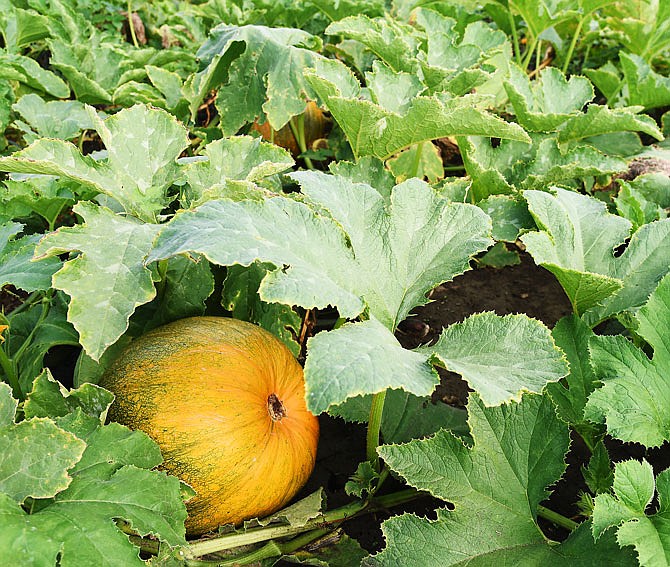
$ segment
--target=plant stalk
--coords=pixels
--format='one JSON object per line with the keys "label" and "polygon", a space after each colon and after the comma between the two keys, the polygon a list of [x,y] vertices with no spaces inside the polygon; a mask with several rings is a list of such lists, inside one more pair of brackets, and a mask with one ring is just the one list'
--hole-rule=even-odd
{"label": "plant stalk", "polygon": [[133,20],[132,1],[128,0],[127,5],[127,12],[129,28],[133,44],[137,48],[139,48],[139,43],[137,38]]}
{"label": "plant stalk", "polygon": [[580,524],[564,516],[545,507],[538,504],[537,514],[541,517],[549,521],[558,526],[566,529],[572,531],[578,527]]}
{"label": "plant stalk", "polygon": [[563,75],[567,74],[568,68],[578,39],[581,33],[582,28],[586,18],[581,18],[570,43],[562,69]]}
{"label": "plant stalk", "polygon": [[513,41],[513,45],[515,58],[518,65],[521,66],[522,64],[519,39],[515,21],[514,16],[510,10],[508,10],[509,22],[511,30]]}
{"label": "plant stalk", "polygon": [[13,395],[17,400],[23,400],[24,398],[23,394],[13,361],[8,356],[3,347],[0,347],[0,366],[5,374],[8,382],[12,389]]}
{"label": "plant stalk", "polygon": [[255,564],[266,559],[278,557],[289,554],[309,544],[315,540],[329,533],[330,529],[316,529],[301,535],[287,542],[279,542],[272,540],[265,545],[253,551],[239,555],[229,559],[213,561],[209,561],[193,559],[187,559],[185,563],[189,567],[230,567]]}
{"label": "plant stalk", "polygon": [[301,526],[282,525],[253,529],[243,533],[233,533],[216,538],[192,543],[185,551],[185,558],[190,560],[209,554],[283,537],[287,537],[310,531],[328,529],[335,527],[344,521],[364,512],[368,513],[399,505],[417,499],[425,494],[413,489],[407,489],[365,501],[359,500],[334,510],[325,512],[319,517],[310,520]]}
{"label": "plant stalk", "polygon": [[380,472],[380,465],[379,458],[377,454],[377,448],[379,445],[380,432],[384,406],[386,394],[386,390],[373,395],[367,431],[366,446],[366,457],[372,464],[375,471]]}
{"label": "plant stalk", "polygon": [[[300,150],[304,154],[307,150],[305,131],[305,115],[301,114],[294,119],[292,118],[289,122],[290,127]],[[303,159],[308,169],[315,169],[310,158],[303,156]]]}

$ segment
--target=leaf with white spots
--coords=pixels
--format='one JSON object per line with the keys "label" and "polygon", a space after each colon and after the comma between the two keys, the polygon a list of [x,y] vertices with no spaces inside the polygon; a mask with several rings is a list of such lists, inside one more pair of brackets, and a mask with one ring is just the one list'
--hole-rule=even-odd
{"label": "leaf with white spots", "polygon": [[107,151],[105,158],[97,161],[89,156],[85,156],[72,144],[61,140],[41,139],[8,157],[0,158],[0,171],[52,175],[72,180],[118,201],[127,212],[145,221],[154,222],[159,214],[171,201],[166,191],[179,176],[179,167],[176,160],[188,145],[187,130],[172,116],[164,111],[142,105],[136,105],[123,110],[103,121],[92,107],[87,107],[90,118]]}
{"label": "leaf with white spots", "polygon": [[127,330],[129,317],[137,307],[151,300],[155,294],[151,272],[143,263],[150,250],[153,239],[158,231],[158,225],[141,223],[132,217],[117,215],[110,210],[87,202],[81,202],[72,209],[84,219],[84,224],[73,227],[64,227],[44,237],[36,248],[36,255],[44,257],[54,256],[69,252],[75,253],[53,277],[52,287],[62,290],[71,297],[68,313],[68,319],[79,333],[81,343],[88,355],[97,361],[108,346],[114,343]]}

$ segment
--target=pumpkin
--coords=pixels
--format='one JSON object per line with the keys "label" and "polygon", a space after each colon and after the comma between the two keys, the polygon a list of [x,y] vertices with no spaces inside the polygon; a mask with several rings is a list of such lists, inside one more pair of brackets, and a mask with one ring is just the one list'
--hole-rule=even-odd
{"label": "pumpkin", "polygon": [[[309,101],[305,107],[304,116],[305,142],[308,149],[312,149],[314,142],[324,138],[328,127],[328,120],[321,109],[313,101]],[[301,152],[297,141],[289,124],[287,124],[278,131],[272,129],[267,119],[263,124],[253,123],[252,129],[259,132],[264,140],[269,141],[291,152],[294,157],[297,157]]]}
{"label": "pumpkin", "polygon": [[197,535],[227,523],[238,524],[246,519],[268,515],[286,504],[306,482],[314,466],[319,431],[318,420],[305,407],[303,370],[285,345],[268,332],[250,323],[222,317],[192,317],[159,327],[132,341],[105,372],[99,384],[116,395],[108,415],[110,419],[146,433],[158,443],[164,457],[163,469],[191,486],[197,494],[187,503],[186,533]]}

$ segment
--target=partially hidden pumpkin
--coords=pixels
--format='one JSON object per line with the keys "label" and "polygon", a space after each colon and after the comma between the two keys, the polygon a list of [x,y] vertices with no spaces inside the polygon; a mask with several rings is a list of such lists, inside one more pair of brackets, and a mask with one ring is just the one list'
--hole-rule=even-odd
{"label": "partially hidden pumpkin", "polygon": [[319,431],[318,420],[306,409],[302,368],[285,345],[267,331],[249,323],[222,317],[194,317],[180,320],[155,329],[131,342],[104,374],[99,384],[114,393],[116,399],[109,410],[110,419],[145,432],[157,442],[164,456],[163,468],[190,485],[197,495],[187,502],[187,534],[197,535],[228,523],[237,524],[248,518],[265,516],[284,506],[306,482],[314,466]]}
{"label": "partially hidden pumpkin", "polygon": [[[311,149],[315,142],[324,138],[328,129],[328,120],[321,109],[313,101],[309,101],[305,107],[304,118],[305,142],[308,150]],[[264,140],[271,142],[291,152],[293,157],[297,157],[301,152],[297,141],[289,124],[287,124],[278,131],[272,129],[268,121],[265,121],[262,125],[255,121],[252,125],[252,129],[258,131]]]}

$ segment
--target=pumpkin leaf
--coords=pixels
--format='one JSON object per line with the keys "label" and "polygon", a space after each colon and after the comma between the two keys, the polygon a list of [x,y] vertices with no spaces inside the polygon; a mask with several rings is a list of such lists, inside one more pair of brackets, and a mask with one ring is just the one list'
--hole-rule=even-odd
{"label": "pumpkin leaf", "polygon": [[416,96],[411,99],[402,114],[369,101],[342,96],[336,86],[327,79],[312,72],[306,74],[308,82],[325,103],[335,120],[344,132],[356,157],[371,156],[385,159],[412,145],[448,136],[482,135],[527,142],[529,137],[519,125],[507,122],[485,110],[487,99],[477,95],[467,95],[455,98],[432,96]]}
{"label": "pumpkin leaf", "polygon": [[554,67],[548,67],[542,70],[537,80],[531,82],[526,73],[519,67],[515,65],[510,65],[510,76],[505,82],[505,88],[520,124],[525,128],[533,131],[548,132],[554,130],[564,123],[568,118],[581,114],[581,108],[594,97],[593,87],[588,79],[578,76],[572,76],[568,81],[560,70]]}
{"label": "pumpkin leaf", "polygon": [[281,172],[289,168],[294,162],[289,153],[276,145],[263,142],[258,138],[247,136],[237,136],[227,139],[216,140],[205,147],[203,154],[207,159],[193,162],[184,167],[184,175],[189,184],[189,190],[184,205],[192,207],[211,199],[223,196],[217,194],[216,187],[231,180],[258,182],[264,178]]}
{"label": "pumpkin leaf", "polygon": [[27,124],[18,121],[14,123],[24,130],[24,138],[29,144],[40,137],[68,140],[79,136],[83,130],[96,128],[83,102],[70,100],[66,101],[46,101],[35,93],[24,95],[11,108],[22,116],[22,118]]}
{"label": "pumpkin leaf", "polygon": [[72,209],[84,219],[84,224],[71,227],[63,227],[43,238],[36,249],[36,256],[50,257],[69,252],[80,252],[67,261],[53,277],[53,287],[62,290],[71,297],[68,312],[68,319],[79,333],[81,343],[86,351],[94,360],[98,360],[108,346],[115,342],[127,329],[129,318],[136,307],[150,301],[156,294],[150,271],[143,263],[158,229],[157,225],[143,224],[133,218],[117,215],[108,209],[85,202],[80,202]]}
{"label": "pumpkin leaf", "polygon": [[193,119],[203,98],[211,89],[219,89],[216,103],[221,119],[221,128],[226,136],[234,135],[244,124],[253,122],[258,118],[264,123],[263,112],[274,130],[280,130],[292,117],[304,113],[306,102],[305,92],[309,89],[303,78],[303,69],[313,66],[314,60],[321,57],[313,51],[320,48],[322,40],[302,30],[249,25],[240,27],[222,24],[211,30],[210,37],[198,50],[197,56],[207,66],[192,79],[190,100]]}
{"label": "pumpkin leaf", "polygon": [[613,254],[614,249],[623,243],[629,234],[631,226],[625,219],[608,213],[603,202],[567,190],[556,188],[554,197],[549,193],[538,191],[525,191],[524,196],[541,232],[531,232],[520,238],[536,262],[553,273],[563,287],[577,314],[582,314],[621,288],[623,283],[612,277],[616,260]]}
{"label": "pumpkin leaf", "polygon": [[589,395],[597,388],[597,379],[592,367],[588,347],[590,338],[594,336],[592,330],[578,316],[572,315],[559,320],[552,331],[552,335],[557,344],[565,354],[570,366],[570,372],[563,383],[556,383],[548,384],[547,391],[556,405],[558,415],[566,422],[582,431],[593,427],[584,416],[584,411]]}
{"label": "pumpkin leaf", "polygon": [[[90,384],[68,393],[45,372],[36,380],[34,390],[27,396],[25,422],[0,426],[0,437],[14,450],[4,451],[0,471],[10,470],[13,484],[23,482],[23,489],[15,488],[8,494],[8,486],[0,481],[0,522],[3,526],[0,549],[3,559],[17,565],[32,564],[36,557],[44,558],[44,565],[55,565],[57,555],[61,565],[74,567],[83,563],[110,566],[122,561],[124,565],[145,565],[139,557],[139,551],[113,521],[123,519],[140,535],[152,534],[172,546],[185,545],[183,522],[187,513],[180,496],[178,479],[148,470],[162,461],[159,449],[148,436],[116,424],[103,425],[106,411],[112,397],[109,392]],[[28,513],[19,504],[26,495],[44,499]],[[1,407],[7,407],[5,385],[0,385]],[[43,461],[34,470],[28,466],[38,457]],[[45,443],[55,443],[51,450]],[[15,474],[23,470],[31,474]],[[50,472],[54,478],[45,477]]]}
{"label": "pumpkin leaf", "polygon": [[536,262],[542,265],[555,274],[572,303],[576,313],[581,315],[590,326],[619,313],[642,305],[669,268],[665,251],[670,241],[670,220],[666,219],[646,224],[633,234],[623,254],[615,258],[615,249],[628,238],[631,222],[606,212],[605,205],[594,198],[556,187],[555,194],[537,191],[524,191],[531,212],[542,231],[525,234],[521,239]]}
{"label": "pumpkin leaf", "polygon": [[637,332],[654,350],[653,358],[649,359],[644,351],[622,336],[591,337],[590,344],[591,356],[596,376],[605,384],[592,393],[585,408],[585,416],[592,421],[605,423],[609,434],[624,441],[636,441],[648,447],[659,445],[670,438],[670,414],[668,410],[668,379],[670,367],[670,339],[668,331],[670,327],[670,275],[666,275],[636,316],[639,323]]}
{"label": "pumpkin leaf", "polygon": [[338,404],[351,397],[384,391],[389,388],[401,388],[418,396],[428,396],[439,381],[438,376],[430,363],[429,356],[404,349],[391,332],[377,320],[372,319],[354,324],[347,324],[333,331],[318,334],[308,340],[308,355],[305,365],[307,407],[315,414],[328,410],[330,406]]}
{"label": "pumpkin leaf", "polygon": [[[400,515],[385,521],[382,527],[386,541],[385,550],[363,561],[366,566],[401,565],[410,567],[428,564],[451,565],[489,565],[493,562],[526,564],[570,566],[577,564],[596,566],[605,557],[616,564],[634,565],[629,555],[622,556],[613,538],[607,537],[595,544],[586,525],[579,528],[561,545],[549,545],[536,523],[537,505],[547,496],[547,487],[555,482],[564,471],[563,457],[569,446],[569,429],[557,417],[547,396],[525,394],[520,402],[487,408],[476,394],[471,394],[468,409],[473,445],[468,446],[448,432],[440,431],[430,438],[401,445],[384,445],[377,450],[385,463],[411,485],[454,504],[454,510],[438,509],[437,520],[428,520],[409,514]],[[592,562],[575,563],[575,558],[596,557]]]}
{"label": "pumpkin leaf", "polygon": [[70,94],[70,90],[67,84],[58,76],[54,73],[42,68],[36,60],[22,55],[5,53],[0,53],[0,79],[12,81],[17,81],[37,91],[47,94],[56,98],[67,98]]}
{"label": "pumpkin leaf", "polygon": [[[424,296],[438,281],[448,280],[468,269],[469,256],[488,247],[488,218],[476,207],[441,200],[428,185],[417,180],[410,180],[394,188],[389,203],[372,187],[340,177],[317,172],[304,172],[291,175],[302,185],[303,192],[313,204],[300,203],[287,197],[278,196],[259,201],[211,201],[192,211],[180,212],[161,230],[149,261],[187,252],[203,253],[210,261],[221,265],[248,264],[256,260],[270,262],[276,266],[288,266],[270,272],[260,286],[261,299],[309,308],[336,305],[343,317],[355,318],[367,307],[371,315],[391,330],[404,319],[412,308],[427,301]],[[213,238],[205,242],[199,235],[202,230],[212,231]],[[420,257],[412,253],[419,245],[425,251]]]}
{"label": "pumpkin leaf", "polygon": [[[670,553],[670,544],[666,536],[668,526],[667,511],[669,494],[670,468],[660,472],[655,479],[652,466],[645,460],[641,461],[629,460],[615,464],[612,492],[598,494],[595,498],[592,529],[594,537],[599,538],[610,528],[615,528],[619,545],[623,546],[634,546],[641,566],[662,566]],[[659,510],[651,515],[645,512],[651,503],[656,491],[658,492]]]}
{"label": "pumpkin leaf", "polygon": [[514,400],[520,400],[523,392],[540,393],[549,382],[556,382],[568,373],[568,367],[561,351],[557,349],[548,329],[541,323],[524,315],[510,315],[499,317],[489,311],[468,317],[464,322],[451,325],[442,331],[438,340],[434,345],[421,347],[416,351],[434,356],[445,368],[461,375],[478,394],[480,400],[488,407]]}
{"label": "pumpkin leaf", "polygon": [[166,112],[141,105],[136,105],[131,108],[124,109],[103,121],[92,107],[87,107],[89,116],[107,151],[105,160],[96,161],[89,156],[85,156],[73,145],[62,140],[40,139],[26,148],[0,160],[0,171],[53,175],[72,180],[100,193],[110,196],[121,204],[127,212],[149,222],[155,222],[157,214],[170,202],[166,189],[177,179],[179,171],[176,159],[188,144],[187,130]]}
{"label": "pumpkin leaf", "polygon": [[0,424],[0,438],[4,447],[0,462],[0,494],[17,504],[22,504],[27,497],[38,498],[49,498],[68,487],[72,480],[67,470],[75,465],[82,455],[86,447],[85,443],[70,433],[61,429],[51,419],[35,418],[14,423],[17,401],[13,399],[10,386],[0,382],[0,408],[2,408],[2,420]]}
{"label": "pumpkin leaf", "polygon": [[67,306],[66,296],[58,291],[51,300],[47,314],[45,318],[43,304],[37,303],[22,311],[11,313],[8,317],[11,329],[8,353],[13,359],[16,365],[20,383],[23,393],[31,390],[34,380],[42,371],[44,367],[44,359],[51,348],[61,345],[79,346],[79,338],[76,331],[66,318]]}
{"label": "pumpkin leaf", "polygon": [[211,270],[211,266],[203,258],[175,257],[168,260],[157,267],[158,277],[156,295],[151,302],[140,306],[136,311],[130,323],[131,334],[137,335],[157,326],[182,318],[203,315],[205,311],[205,303],[214,291],[214,277]]}

